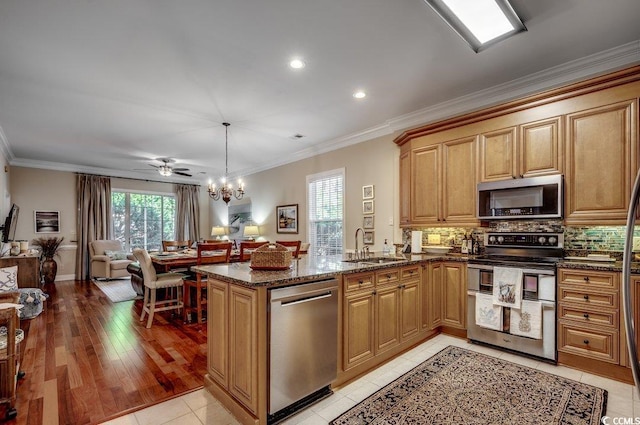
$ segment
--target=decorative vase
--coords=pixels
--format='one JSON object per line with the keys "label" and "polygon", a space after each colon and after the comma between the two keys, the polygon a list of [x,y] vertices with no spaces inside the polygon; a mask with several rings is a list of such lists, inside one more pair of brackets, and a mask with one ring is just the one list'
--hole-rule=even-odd
{"label": "decorative vase", "polygon": [[43,279],[45,284],[49,283],[53,283],[57,274],[57,262],[52,258],[45,258],[42,263],[41,267]]}

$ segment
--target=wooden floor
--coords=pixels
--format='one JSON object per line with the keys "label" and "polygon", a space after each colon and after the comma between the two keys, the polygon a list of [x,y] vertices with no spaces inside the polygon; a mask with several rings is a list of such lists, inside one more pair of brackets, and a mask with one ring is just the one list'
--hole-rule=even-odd
{"label": "wooden floor", "polygon": [[185,326],[180,317],[172,317],[170,312],[157,313],[152,328],[147,330],[139,320],[141,300],[112,303],[91,281],[64,281],[49,285],[42,289],[49,295],[42,314],[33,319],[21,321],[21,327],[25,332],[25,339],[20,345],[21,368],[27,375],[18,383],[16,410],[18,416],[7,424],[96,424],[202,387],[206,366],[206,325],[194,324]]}

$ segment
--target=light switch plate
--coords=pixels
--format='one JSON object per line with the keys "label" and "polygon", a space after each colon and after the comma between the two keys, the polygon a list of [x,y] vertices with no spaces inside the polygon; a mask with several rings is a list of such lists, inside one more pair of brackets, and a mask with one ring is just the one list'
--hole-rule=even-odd
{"label": "light switch plate", "polygon": [[441,242],[441,236],[438,234],[429,234],[428,237],[428,244],[431,245],[439,245]]}

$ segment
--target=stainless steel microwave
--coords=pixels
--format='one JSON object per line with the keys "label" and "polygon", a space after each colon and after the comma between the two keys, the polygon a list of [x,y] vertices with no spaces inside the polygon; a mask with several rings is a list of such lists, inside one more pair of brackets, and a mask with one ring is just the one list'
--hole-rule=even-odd
{"label": "stainless steel microwave", "polygon": [[554,175],[480,183],[477,186],[477,217],[481,220],[543,218],[547,219],[556,218],[562,218],[563,208],[563,178],[561,174]]}

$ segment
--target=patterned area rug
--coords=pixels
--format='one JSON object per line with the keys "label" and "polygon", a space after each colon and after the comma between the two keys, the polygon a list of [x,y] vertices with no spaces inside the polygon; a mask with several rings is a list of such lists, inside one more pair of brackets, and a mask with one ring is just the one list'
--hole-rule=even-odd
{"label": "patterned area rug", "polygon": [[585,424],[598,425],[606,409],[607,391],[599,388],[454,346],[449,346],[423,363],[369,397],[331,422],[332,425],[347,424],[533,424]]}
{"label": "patterned area rug", "polygon": [[93,279],[93,282],[113,303],[143,298],[137,294],[133,288],[131,283],[130,278],[125,278],[121,279],[117,279],[108,281]]}

